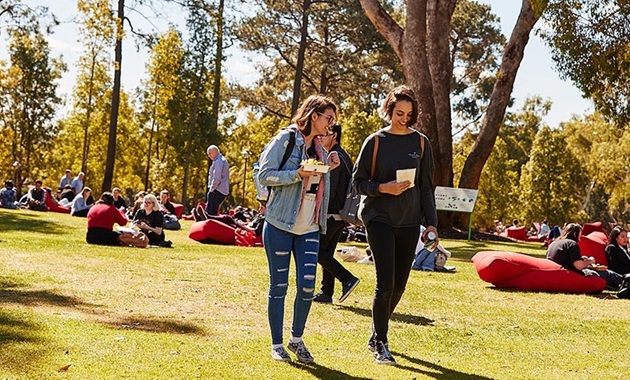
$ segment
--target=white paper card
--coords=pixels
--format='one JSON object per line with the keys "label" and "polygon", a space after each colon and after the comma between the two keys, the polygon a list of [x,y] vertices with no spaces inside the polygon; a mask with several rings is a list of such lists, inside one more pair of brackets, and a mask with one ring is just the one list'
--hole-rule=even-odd
{"label": "white paper card", "polygon": [[396,171],[396,180],[397,182],[410,181],[411,183],[410,188],[415,186],[416,168],[413,168],[409,169],[400,169]]}
{"label": "white paper card", "polygon": [[117,226],[117,231],[119,232],[136,234],[138,233],[138,231],[132,228],[125,227],[119,226]]}

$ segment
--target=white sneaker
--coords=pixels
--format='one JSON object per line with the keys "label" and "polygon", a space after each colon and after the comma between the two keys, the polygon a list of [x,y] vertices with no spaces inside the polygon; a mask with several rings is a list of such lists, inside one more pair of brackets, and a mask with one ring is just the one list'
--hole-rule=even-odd
{"label": "white sneaker", "polygon": [[275,360],[283,362],[288,362],[292,361],[288,353],[283,346],[276,348],[272,348],[271,353],[272,358]]}
{"label": "white sneaker", "polygon": [[372,259],[372,256],[367,256],[362,259],[358,261],[357,262],[357,263],[364,264],[374,265],[374,263]]}

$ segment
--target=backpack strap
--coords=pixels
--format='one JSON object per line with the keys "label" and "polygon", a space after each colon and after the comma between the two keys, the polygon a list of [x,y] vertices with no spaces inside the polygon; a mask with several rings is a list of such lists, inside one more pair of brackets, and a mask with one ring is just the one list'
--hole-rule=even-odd
{"label": "backpack strap", "polygon": [[[279,166],[278,170],[282,170],[282,169],[288,160],[290,156],[295,145],[296,139],[296,133],[295,129],[291,128],[286,128],[288,129],[290,134],[289,137],[288,143]],[[267,186],[268,194],[268,198],[270,194],[271,196],[272,186]],[[267,200],[264,200],[265,204],[266,204]]]}
{"label": "backpack strap", "polygon": [[288,160],[290,156],[295,145],[296,137],[296,132],[293,128],[289,128],[289,132],[290,132],[288,143],[280,164],[279,166],[279,170],[281,170]]}
{"label": "backpack strap", "polygon": [[420,159],[424,158],[423,157],[424,148],[425,144],[425,139],[424,139],[422,134],[420,134],[420,144],[421,150]]}
{"label": "backpack strap", "polygon": [[371,165],[370,180],[373,180],[374,176],[376,160],[379,144],[379,136],[375,134],[375,139]]}

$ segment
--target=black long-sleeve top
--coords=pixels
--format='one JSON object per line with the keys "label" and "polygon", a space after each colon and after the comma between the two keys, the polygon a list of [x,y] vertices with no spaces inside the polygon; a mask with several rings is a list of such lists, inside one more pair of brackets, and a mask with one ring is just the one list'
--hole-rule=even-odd
{"label": "black long-sleeve top", "polygon": [[608,261],[608,269],[609,269],[622,275],[630,273],[630,257],[628,257],[627,250],[625,252],[618,244],[609,244],[605,249],[606,256]]}
{"label": "black long-sleeve top", "polygon": [[336,150],[342,163],[339,166],[330,172],[330,195],[328,209],[328,214],[339,214],[339,212],[344,206],[348,184],[351,177],[353,164],[351,159],[345,150],[338,144],[337,144],[331,148],[331,152]]}
{"label": "black long-sleeve top", "polygon": [[[366,225],[373,221],[381,222],[396,227],[402,227],[423,225],[437,227],[437,216],[433,184],[434,163],[431,146],[426,136],[416,131],[405,135],[398,135],[381,130],[369,136],[364,142],[356,165],[353,172],[354,177],[353,184],[359,193],[367,196],[361,216],[363,221]],[[379,193],[378,188],[379,184],[396,180],[396,170],[416,168],[415,186],[397,196]],[[379,144],[375,166],[374,177],[370,181],[370,175],[374,145],[375,135],[379,135]],[[424,150],[421,158],[421,139],[425,139]]]}

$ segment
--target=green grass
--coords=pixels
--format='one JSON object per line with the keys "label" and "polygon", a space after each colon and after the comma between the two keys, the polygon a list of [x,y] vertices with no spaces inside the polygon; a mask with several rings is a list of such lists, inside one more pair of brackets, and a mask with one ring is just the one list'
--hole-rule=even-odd
{"label": "green grass", "polygon": [[[630,378],[630,363],[625,359],[630,328],[629,303],[606,292],[599,295],[571,295],[501,291],[479,279],[469,259],[479,250],[508,250],[543,256],[545,251],[536,244],[442,241],[454,255],[447,264],[457,266],[457,273],[412,272],[406,292],[390,324],[390,346],[400,365],[393,367],[375,365],[365,345],[368,337],[374,280],[374,266],[346,263],[347,267],[363,281],[344,304],[313,305],[304,337],[316,358],[316,365],[276,363],[269,357],[270,335],[266,319],[267,265],[263,249],[202,245],[186,238],[190,222],[183,222],[183,231],[167,231],[167,238],[173,241],[174,249],[141,249],[91,246],[84,242],[85,220],[61,214],[0,210],[0,379],[553,379]],[[288,295],[285,316],[285,340],[289,335],[294,285]],[[64,373],[58,369],[71,365]]]}

